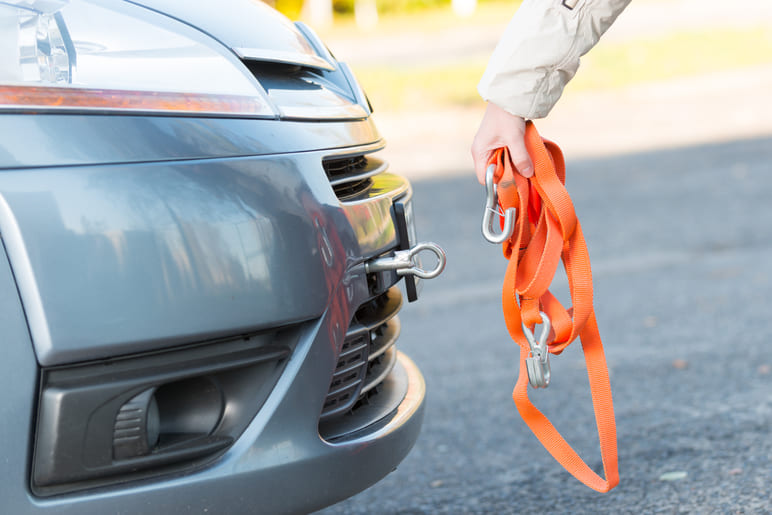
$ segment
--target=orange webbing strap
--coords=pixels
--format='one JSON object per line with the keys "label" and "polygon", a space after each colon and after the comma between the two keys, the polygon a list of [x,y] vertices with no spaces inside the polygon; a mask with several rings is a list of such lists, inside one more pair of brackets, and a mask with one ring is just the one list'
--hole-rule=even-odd
{"label": "orange webbing strap", "polygon": [[[513,392],[513,399],[522,418],[552,456],[582,483],[600,492],[607,492],[618,484],[616,428],[607,366],[593,308],[593,293],[590,263],[586,244],[570,198],[565,188],[565,167],[562,153],[557,145],[540,137],[532,123],[528,122],[525,135],[526,147],[534,163],[535,175],[527,179],[513,172],[506,149],[498,149],[489,164],[496,164],[494,179],[498,184],[500,209],[517,208],[517,215],[514,233],[503,245],[504,254],[509,260],[503,287],[502,298],[505,320],[510,335],[521,347],[519,376]],[[529,378],[525,360],[532,354],[522,325],[532,329],[542,321],[540,311],[548,316],[552,326],[548,347],[551,354],[558,354],[578,336],[582,343],[588,374],[599,437],[605,480],[588,467],[550,422],[528,399]],[[566,271],[573,307],[567,310],[548,290],[561,259]]]}

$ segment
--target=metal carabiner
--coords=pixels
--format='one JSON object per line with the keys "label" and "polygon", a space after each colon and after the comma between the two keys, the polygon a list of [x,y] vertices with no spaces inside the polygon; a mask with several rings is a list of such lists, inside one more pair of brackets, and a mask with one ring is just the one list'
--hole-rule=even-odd
{"label": "metal carabiner", "polygon": [[494,228],[494,215],[501,216],[498,203],[497,186],[494,182],[494,176],[496,168],[496,164],[490,164],[486,170],[485,182],[486,192],[486,203],[482,223],[482,232],[485,239],[491,243],[500,244],[508,240],[514,231],[514,227],[516,212],[516,208],[508,208],[504,214],[504,225],[501,232],[497,234]]}
{"label": "metal carabiner", "polygon": [[523,323],[521,327],[530,347],[531,357],[526,358],[526,366],[530,384],[535,388],[545,388],[549,385],[551,377],[551,371],[549,361],[549,351],[547,345],[547,341],[551,328],[551,323],[549,317],[543,312],[539,312],[542,319],[542,330],[537,341],[532,331]]}

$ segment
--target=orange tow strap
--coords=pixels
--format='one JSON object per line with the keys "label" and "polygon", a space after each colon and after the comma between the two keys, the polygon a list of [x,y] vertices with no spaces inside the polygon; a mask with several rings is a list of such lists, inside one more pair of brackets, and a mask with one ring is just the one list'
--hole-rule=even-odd
{"label": "orange tow strap", "polygon": [[[541,138],[533,124],[528,121],[525,134],[526,147],[534,163],[535,173],[530,179],[514,173],[506,149],[497,150],[488,165],[495,165],[494,182],[498,184],[498,203],[503,212],[510,208],[516,208],[516,218],[512,234],[503,244],[504,255],[509,261],[503,285],[502,300],[505,320],[510,336],[521,346],[519,376],[513,392],[513,399],[522,418],[547,450],[564,468],[585,485],[600,492],[607,492],[619,484],[616,429],[607,365],[594,313],[591,268],[586,244],[570,198],[565,187],[565,165],[561,150],[555,143]],[[536,324],[543,324],[540,342],[547,345],[549,353],[558,355],[579,336],[583,348],[599,437],[605,480],[588,467],[551,423],[528,399],[528,384],[535,379],[544,381],[542,364],[547,363],[545,382],[549,382],[548,354],[539,355],[533,332]],[[565,309],[548,289],[562,257],[574,307]]]}

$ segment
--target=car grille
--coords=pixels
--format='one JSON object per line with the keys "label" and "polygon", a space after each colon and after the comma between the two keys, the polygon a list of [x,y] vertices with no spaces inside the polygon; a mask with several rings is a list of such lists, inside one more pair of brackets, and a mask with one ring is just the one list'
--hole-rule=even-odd
{"label": "car grille", "polygon": [[393,287],[384,293],[373,298],[358,309],[347,332],[324,405],[321,416],[322,420],[356,411],[360,406],[367,403],[370,398],[378,394],[378,388],[394,366],[397,356],[394,346],[400,332],[400,323],[396,315],[402,304],[402,295],[397,287]]}
{"label": "car grille", "polygon": [[364,154],[349,156],[339,156],[323,159],[323,167],[337,197],[344,201],[351,201],[365,196],[372,186],[371,177],[383,172],[388,168],[388,164],[383,160]]}

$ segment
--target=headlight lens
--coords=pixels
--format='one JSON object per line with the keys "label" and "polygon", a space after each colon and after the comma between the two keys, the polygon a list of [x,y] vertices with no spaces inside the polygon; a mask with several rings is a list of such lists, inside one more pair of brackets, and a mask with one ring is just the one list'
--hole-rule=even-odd
{"label": "headlight lens", "polygon": [[[71,82],[72,72],[70,60],[74,60],[74,52],[68,52],[60,26],[64,27],[60,13],[38,13],[27,11],[19,11],[17,27],[9,26],[9,33],[13,36],[14,28],[18,30],[19,74],[22,82],[44,82],[58,84],[67,84]],[[11,67],[8,71],[13,74],[15,70]]]}
{"label": "headlight lens", "polygon": [[81,0],[15,0],[11,2],[0,1],[0,108],[16,108],[163,112],[272,117],[276,114],[259,84],[239,62],[237,58],[201,33],[175,21],[142,8],[123,2],[108,6]]}

